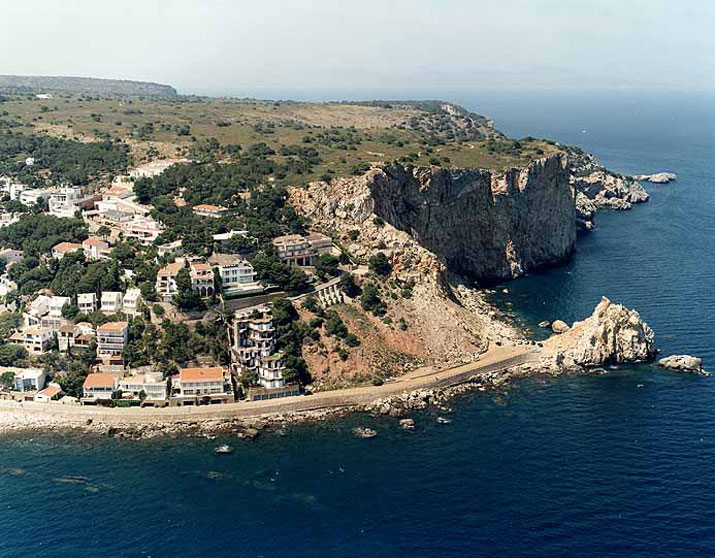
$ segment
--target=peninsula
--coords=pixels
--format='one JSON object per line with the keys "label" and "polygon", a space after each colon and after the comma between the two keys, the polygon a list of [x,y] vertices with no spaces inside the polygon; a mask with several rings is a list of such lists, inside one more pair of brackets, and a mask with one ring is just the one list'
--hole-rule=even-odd
{"label": "peninsula", "polygon": [[443,390],[472,379],[493,384],[514,375],[653,358],[654,335],[637,314],[604,300],[590,319],[539,346],[489,304],[488,287],[567,260],[581,234],[592,230],[598,209],[625,210],[649,197],[636,179],[608,171],[591,154],[547,139],[506,137],[485,117],[444,101],[375,101],[359,103],[312,103],[183,97],[165,86],[49,78],[9,79],[0,82],[0,189],[3,193],[0,221],[0,386],[0,415],[13,424],[22,415],[68,424],[215,420],[378,405],[387,398],[425,389]]}

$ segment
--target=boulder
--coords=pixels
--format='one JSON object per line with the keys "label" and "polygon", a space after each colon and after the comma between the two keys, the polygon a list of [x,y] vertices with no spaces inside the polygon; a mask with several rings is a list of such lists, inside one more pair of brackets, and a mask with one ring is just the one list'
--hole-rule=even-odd
{"label": "boulder", "polygon": [[[551,325],[552,329],[555,333],[559,334],[567,332],[570,328],[564,321],[560,320],[555,320]],[[549,327],[547,326],[542,326],[545,327]]]}
{"label": "boulder", "polygon": [[538,324],[538,327],[543,328],[549,328],[551,324],[549,321],[545,320]]}
{"label": "boulder", "polygon": [[695,372],[700,374],[704,373],[702,366],[702,359],[687,355],[672,355],[659,360],[657,365],[671,370]]}
{"label": "boulder", "polygon": [[547,360],[557,367],[589,367],[628,362],[640,362],[652,360],[655,355],[655,334],[636,311],[614,303],[604,297],[596,307],[593,314],[584,321],[574,323],[569,330],[559,335],[553,335],[544,344],[544,353]]}

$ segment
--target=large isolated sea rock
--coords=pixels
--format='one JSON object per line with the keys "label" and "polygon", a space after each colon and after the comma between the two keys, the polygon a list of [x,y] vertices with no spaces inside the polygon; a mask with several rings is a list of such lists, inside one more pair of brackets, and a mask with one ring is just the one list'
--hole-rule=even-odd
{"label": "large isolated sea rock", "polygon": [[585,367],[619,363],[649,361],[655,356],[655,334],[636,311],[614,303],[604,296],[592,315],[583,321],[574,323],[570,330],[550,338],[544,343],[544,354],[551,365],[562,367]]}

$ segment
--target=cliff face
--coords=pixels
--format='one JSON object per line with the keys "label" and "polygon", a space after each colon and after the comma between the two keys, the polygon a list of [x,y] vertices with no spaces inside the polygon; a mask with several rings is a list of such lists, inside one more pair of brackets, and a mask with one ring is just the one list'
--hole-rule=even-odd
{"label": "cliff face", "polygon": [[421,245],[438,256],[452,270],[478,280],[489,281],[513,278],[529,270],[561,261],[568,257],[573,249],[576,237],[576,225],[574,215],[574,194],[569,185],[569,177],[563,156],[555,156],[533,162],[526,169],[514,169],[501,173],[479,170],[449,169],[415,169],[399,166],[387,166],[369,184],[375,214],[398,229],[407,233]]}
{"label": "cliff face", "polygon": [[[438,271],[443,262],[451,270],[483,282],[513,278],[529,270],[558,262],[568,257],[573,249],[576,237],[575,202],[564,157],[558,155],[533,162],[527,168],[498,173],[481,170],[421,168],[390,166],[372,170],[364,176],[312,184],[308,190],[293,190],[292,199],[299,211],[311,218],[318,227],[339,238],[352,254],[364,256],[377,249],[389,249],[397,269],[417,265],[417,269]],[[355,241],[350,238],[350,231],[359,231],[360,235]]]}

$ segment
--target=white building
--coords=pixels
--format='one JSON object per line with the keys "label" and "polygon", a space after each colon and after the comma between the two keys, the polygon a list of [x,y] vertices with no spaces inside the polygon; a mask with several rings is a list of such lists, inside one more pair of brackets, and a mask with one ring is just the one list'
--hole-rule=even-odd
{"label": "white building", "polygon": [[43,199],[47,200],[51,196],[52,192],[48,190],[44,189],[25,189],[20,193],[19,197],[19,201],[25,205],[29,207],[33,206],[39,199]]}
{"label": "white building", "polygon": [[11,343],[13,343],[24,346],[27,351],[32,355],[41,355],[48,351],[52,342],[53,334],[51,330],[37,326],[31,326],[19,332],[12,334],[9,339]]}
{"label": "white building", "polygon": [[87,375],[83,387],[83,395],[85,400],[93,401],[100,400],[110,400],[113,393],[116,390],[118,382],[117,375],[106,373],[95,373]]}
{"label": "white building", "polygon": [[190,263],[190,271],[192,290],[200,296],[205,297],[210,296],[214,294],[214,274],[210,264],[200,263]]}
{"label": "white building", "polygon": [[137,316],[140,312],[140,307],[142,300],[141,292],[139,288],[131,288],[126,291],[123,300],[123,312],[132,317]]}
{"label": "white building", "polygon": [[149,245],[153,244],[164,230],[156,221],[148,217],[135,217],[132,220],[121,224],[121,227],[125,234],[126,239],[133,238],[138,240],[141,245]]}
{"label": "white building", "polygon": [[42,318],[49,313],[50,307],[51,297],[44,295],[39,295],[31,302],[28,309],[23,315],[23,327],[39,326]]}
{"label": "white building", "polygon": [[46,386],[47,374],[43,369],[35,368],[28,368],[26,369],[20,369],[15,372],[13,387],[15,391],[24,392],[32,391],[33,392],[41,390]]}
{"label": "white building", "polygon": [[55,383],[52,383],[34,396],[34,401],[46,403],[59,400],[64,394],[64,393],[60,385]]}
{"label": "white building", "polygon": [[101,312],[106,315],[112,315],[121,312],[123,308],[123,294],[120,292],[106,291],[101,294]]}
{"label": "white building", "polygon": [[48,201],[48,210],[51,215],[62,218],[70,218],[74,217],[79,209],[77,203],[82,197],[82,192],[80,186],[64,186],[50,195]]}
{"label": "white building", "polygon": [[200,216],[214,218],[218,218],[224,215],[228,211],[226,207],[208,204],[200,204],[195,206],[194,206],[192,210],[195,215]]}
{"label": "white building", "polygon": [[160,374],[141,374],[124,378],[119,381],[119,388],[122,392],[123,397],[130,394],[133,398],[140,398],[142,391],[146,396],[146,401],[163,401],[167,399],[168,393],[168,381],[162,378]]}
{"label": "white building", "polygon": [[250,294],[263,292],[263,288],[256,280],[256,273],[252,265],[248,262],[235,255],[223,254],[214,253],[209,259],[209,263],[213,265],[218,269],[221,282],[221,288],[223,293],[228,296],[243,294]]}
{"label": "white building", "polygon": [[[275,341],[276,333],[271,310],[269,306],[261,306],[242,311],[235,315],[231,328],[231,347],[232,365],[237,375],[242,375],[246,373],[254,375],[259,386],[268,389],[286,388],[286,382],[283,376],[284,366],[282,353],[275,351]],[[283,395],[291,395],[294,393],[286,393]]]}
{"label": "white building", "polygon": [[64,296],[51,296],[49,304],[49,315],[53,317],[62,317],[62,310],[65,304],[71,303],[71,298]]}
{"label": "white building", "polygon": [[90,237],[82,242],[82,248],[86,259],[92,261],[109,258],[110,252],[109,244],[105,241],[95,237]]}
{"label": "white building", "polygon": [[82,244],[76,243],[66,242],[62,242],[52,247],[51,252],[52,257],[56,259],[61,259],[67,254],[74,252],[83,250]]}
{"label": "white building", "polygon": [[234,402],[234,397],[230,379],[222,367],[209,367],[205,368],[189,368],[181,369],[178,375],[172,378],[172,397],[181,401],[182,405],[193,405],[205,402]]}
{"label": "white building", "polygon": [[95,293],[81,293],[77,295],[77,302],[80,314],[91,314],[98,310],[97,301],[97,297]]}
{"label": "white building", "polygon": [[160,245],[157,248],[157,252],[159,257],[163,257],[171,255],[179,255],[183,252],[182,245],[182,239],[178,239],[172,242]]}
{"label": "white building", "polygon": [[117,358],[121,358],[121,353],[126,346],[128,341],[128,322],[108,322],[97,327],[97,354],[99,358],[105,360]]}
{"label": "white building", "polygon": [[166,266],[160,269],[157,274],[157,278],[155,287],[158,294],[165,302],[171,301],[172,297],[178,293],[176,279],[179,273],[185,266],[183,261],[177,261]]}

